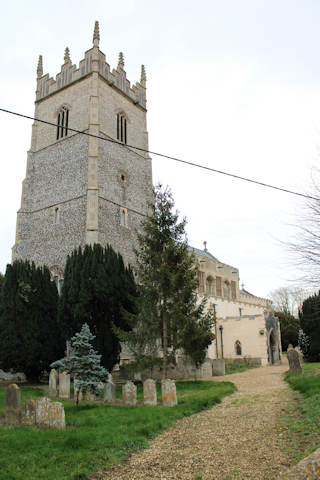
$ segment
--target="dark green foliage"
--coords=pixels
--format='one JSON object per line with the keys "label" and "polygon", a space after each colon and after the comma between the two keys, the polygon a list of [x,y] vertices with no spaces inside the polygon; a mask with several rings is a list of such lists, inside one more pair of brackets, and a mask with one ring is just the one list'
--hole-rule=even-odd
{"label": "dark green foliage", "polygon": [[204,314],[205,300],[197,306],[197,272],[193,255],[189,253],[185,232],[186,219],[179,221],[178,213],[173,211],[174,203],[171,192],[158,184],[154,193],[154,203],[150,207],[150,214],[142,224],[143,230],[138,236],[139,248],[136,252],[137,260],[137,272],[139,284],[138,316],[129,319],[133,328],[129,334],[120,334],[122,339],[128,343],[135,356],[137,367],[141,368],[162,362],[163,378],[166,377],[168,363],[175,361],[175,354],[178,349],[182,349],[198,367],[203,362],[206,354],[206,348],[210,345],[212,336],[211,329],[214,319],[212,313]]}
{"label": "dark green foliage", "polygon": [[281,311],[277,311],[279,312],[274,312],[274,315],[279,318],[281,330],[281,342],[283,351],[287,351],[289,343],[290,345],[291,343],[294,347],[298,345],[298,337],[300,326],[300,320],[292,315],[288,313]]}
{"label": "dark green foliage", "polygon": [[113,330],[113,325],[124,330],[128,330],[128,325],[125,319],[124,312],[135,313],[134,297],[136,293],[135,283],[131,269],[124,266],[122,257],[113,250],[111,246],[104,248],[98,244],[92,246],[87,245],[74,251],[67,259],[64,275],[64,280],[58,308],[58,317],[61,339],[63,343],[80,330],[83,324],[87,323],[95,338],[94,347],[102,356],[102,365],[110,372],[119,359],[121,349],[119,341]]}
{"label": "dark green foliage", "polygon": [[[125,460],[131,453],[147,446],[150,439],[171,426],[179,419],[209,408],[221,402],[221,399],[235,391],[234,385],[229,382],[176,382],[179,405],[173,408],[155,407],[114,407],[103,405],[80,405],[77,410],[72,401],[64,401],[66,420],[68,428],[64,431],[54,430],[37,430],[30,428],[0,428],[0,478],[7,480],[72,480],[87,479],[97,470],[107,470],[113,465]],[[4,390],[0,388],[0,412],[4,410]],[[142,399],[142,386],[138,386],[138,399]],[[158,384],[158,401],[161,401],[160,389]],[[24,398],[24,388],[22,388],[22,398]]]}
{"label": "dark green foliage", "polygon": [[8,264],[0,295],[1,299],[0,328],[0,366],[5,370],[23,371],[30,380],[38,380],[42,372],[48,369],[51,362],[64,353],[56,336],[57,328],[57,309],[58,295],[56,285],[50,278],[50,271],[45,267],[36,267],[34,263],[15,261],[12,265]]}
{"label": "dark green foliage", "polygon": [[304,333],[308,337],[309,343],[309,350],[307,354],[307,360],[313,362],[320,361],[320,295],[316,294],[306,299],[303,303],[302,309],[299,313],[301,327]]}
{"label": "dark green foliage", "polygon": [[68,356],[51,364],[51,368],[56,368],[69,374],[76,378],[76,382],[78,393],[76,396],[76,405],[78,406],[80,391],[84,394],[88,392],[98,395],[101,391],[98,387],[101,382],[106,383],[108,380],[108,373],[106,369],[100,365],[101,355],[99,355],[93,350],[92,343],[95,337],[91,333],[87,324],[84,324],[81,329],[81,331],[71,338],[71,354]]}

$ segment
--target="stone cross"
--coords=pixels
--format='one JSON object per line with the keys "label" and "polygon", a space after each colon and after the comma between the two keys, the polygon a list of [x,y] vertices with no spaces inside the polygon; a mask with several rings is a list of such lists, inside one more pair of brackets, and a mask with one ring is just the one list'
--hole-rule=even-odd
{"label": "stone cross", "polygon": [[176,388],[174,380],[167,379],[163,381],[162,381],[161,385],[162,389],[162,400],[163,406],[168,407],[172,407],[178,404],[177,400],[176,389]]}
{"label": "stone cross", "polygon": [[109,403],[111,403],[115,401],[116,399],[116,385],[113,383],[111,375],[109,376],[109,380],[104,386],[104,402]]}
{"label": "stone cross", "polygon": [[64,372],[63,373],[59,373],[59,398],[62,399],[66,399],[66,400],[70,399],[70,375]]}
{"label": "stone cross", "polygon": [[148,379],[144,381],[143,385],[144,401],[144,405],[147,406],[156,406],[157,404],[157,398],[156,385],[155,381],[151,379]]}
{"label": "stone cross", "polygon": [[6,410],[5,419],[7,425],[18,425],[20,422],[20,416],[21,394],[21,390],[16,384],[12,384],[7,387],[6,393]]}
{"label": "stone cross", "polygon": [[122,392],[124,404],[128,406],[135,406],[137,402],[137,388],[134,384],[133,382],[129,381],[122,387]]}
{"label": "stone cross", "polygon": [[290,373],[296,374],[300,374],[302,373],[302,369],[300,361],[299,354],[295,349],[291,348],[289,348],[287,352],[287,356],[289,364]]}
{"label": "stone cross", "polygon": [[29,400],[28,402],[27,400],[23,406],[22,419],[22,424],[25,426],[31,426],[35,425],[36,421],[36,401],[34,400]]}
{"label": "stone cross", "polygon": [[54,369],[52,369],[49,376],[49,396],[54,398],[57,397],[57,386],[58,374],[56,370]]}

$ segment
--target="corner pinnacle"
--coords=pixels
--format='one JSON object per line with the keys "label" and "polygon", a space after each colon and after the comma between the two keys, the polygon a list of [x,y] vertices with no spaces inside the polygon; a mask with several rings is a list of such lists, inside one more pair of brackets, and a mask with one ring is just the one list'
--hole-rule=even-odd
{"label": "corner pinnacle", "polygon": [[43,68],[42,55],[39,55],[39,57],[37,69],[37,78],[41,78],[43,75]]}
{"label": "corner pinnacle", "polygon": [[143,64],[141,67],[141,79],[140,81],[141,85],[145,87],[146,85],[146,79],[147,81],[145,67]]}
{"label": "corner pinnacle", "polygon": [[66,47],[64,57],[64,61],[65,63],[70,62],[71,62],[70,53],[70,51],[68,47]]}
{"label": "corner pinnacle", "polygon": [[118,69],[123,69],[125,64],[124,61],[124,57],[123,52],[120,52],[119,54]]}
{"label": "corner pinnacle", "polygon": [[99,22],[97,21],[95,21],[95,24],[93,38],[93,45],[97,47],[99,47],[100,34],[99,33]]}

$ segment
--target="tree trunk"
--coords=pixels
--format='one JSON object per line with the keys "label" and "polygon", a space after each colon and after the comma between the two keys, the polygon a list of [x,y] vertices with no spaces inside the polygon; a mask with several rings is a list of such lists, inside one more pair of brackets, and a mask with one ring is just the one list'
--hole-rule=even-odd
{"label": "tree trunk", "polygon": [[163,353],[162,374],[162,380],[164,380],[167,378],[168,360],[167,355],[168,357],[168,330],[167,317],[167,313],[165,310],[163,313]]}
{"label": "tree trunk", "polygon": [[79,403],[79,399],[80,389],[77,388],[76,395],[76,408],[78,408]]}

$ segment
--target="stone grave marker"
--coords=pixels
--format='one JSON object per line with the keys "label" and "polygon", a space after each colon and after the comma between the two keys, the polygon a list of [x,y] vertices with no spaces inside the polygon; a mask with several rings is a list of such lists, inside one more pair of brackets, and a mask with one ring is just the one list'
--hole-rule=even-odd
{"label": "stone grave marker", "polygon": [[299,354],[295,349],[291,348],[289,348],[287,352],[287,356],[289,364],[290,373],[296,374],[300,374],[302,373],[302,369],[300,361]]}
{"label": "stone grave marker", "polygon": [[214,359],[212,365],[212,375],[215,376],[224,376],[225,374],[225,360],[223,359]]}
{"label": "stone grave marker", "polygon": [[132,381],[128,381],[124,386],[123,384],[122,391],[124,404],[128,406],[135,406],[137,402],[137,388]]}
{"label": "stone grave marker", "polygon": [[111,403],[115,401],[116,399],[116,385],[113,383],[111,375],[110,374],[108,382],[104,385],[104,402],[109,403]]}
{"label": "stone grave marker", "polygon": [[51,404],[51,400],[47,397],[42,397],[44,398],[41,398],[36,401],[36,405],[35,422],[37,426],[42,427],[50,427],[49,414],[49,409]]}
{"label": "stone grave marker", "polygon": [[28,402],[27,400],[23,406],[22,419],[22,424],[25,426],[31,426],[35,425],[36,421],[36,401],[34,400],[29,400]]}
{"label": "stone grave marker", "polygon": [[176,386],[174,380],[169,379],[165,379],[167,380],[162,381],[161,385],[162,389],[162,400],[163,406],[170,407],[177,405],[178,401],[177,403]]}
{"label": "stone grave marker", "polygon": [[58,389],[57,390],[58,384],[57,386],[58,380],[58,374],[56,370],[54,369],[52,369],[49,376],[49,396],[54,398],[57,397]]}
{"label": "stone grave marker", "polygon": [[15,383],[8,386],[6,393],[6,409],[5,420],[7,425],[17,425],[20,423],[20,419],[21,391],[19,387]]}
{"label": "stone grave marker", "polygon": [[143,385],[144,401],[144,405],[147,406],[156,406],[157,404],[157,399],[156,382],[152,379],[148,379],[144,381]]}
{"label": "stone grave marker", "polygon": [[70,375],[64,372],[63,373],[59,373],[59,398],[67,400],[70,399]]}
{"label": "stone grave marker", "polygon": [[64,407],[62,403],[58,402],[53,402],[49,405],[48,412],[49,422],[49,426],[50,428],[59,429],[65,429],[66,425],[65,424],[65,416]]}

